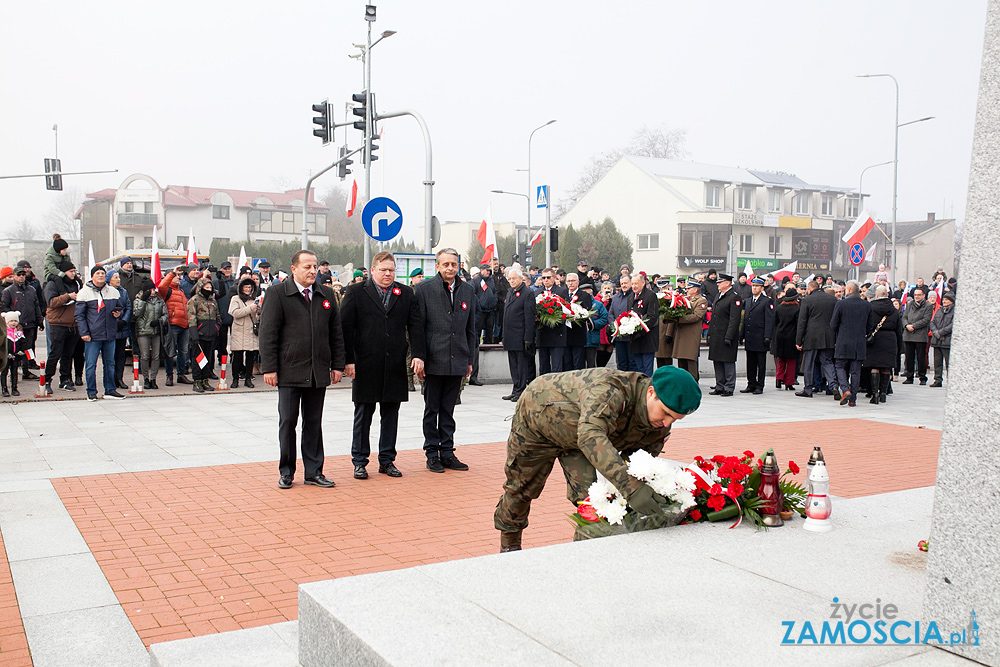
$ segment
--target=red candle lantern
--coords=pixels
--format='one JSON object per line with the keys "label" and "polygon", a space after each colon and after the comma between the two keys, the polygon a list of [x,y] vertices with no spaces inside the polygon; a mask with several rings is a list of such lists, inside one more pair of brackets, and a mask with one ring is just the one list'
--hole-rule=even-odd
{"label": "red candle lantern", "polygon": [[760,510],[764,526],[773,527],[782,526],[784,522],[780,517],[779,513],[783,507],[783,496],[780,485],[780,471],[774,451],[769,449],[764,456],[760,470],[760,484],[758,490],[758,496],[765,502]]}

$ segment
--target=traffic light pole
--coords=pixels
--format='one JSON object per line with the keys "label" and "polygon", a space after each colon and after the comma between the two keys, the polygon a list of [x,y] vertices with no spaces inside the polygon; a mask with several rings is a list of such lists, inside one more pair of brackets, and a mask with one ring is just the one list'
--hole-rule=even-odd
{"label": "traffic light pole", "polygon": [[[423,182],[425,193],[424,220],[424,252],[429,254],[432,250],[432,216],[433,188],[434,182],[433,177],[431,140],[427,126],[423,118],[418,112],[411,110],[401,110],[392,112],[378,114],[376,120],[380,120],[403,116],[411,116],[418,122],[423,135],[425,146],[425,178]],[[368,248],[366,234],[366,249]]]}
{"label": "traffic light pole", "polygon": [[[373,21],[369,21],[367,25],[367,44],[365,52],[365,86],[366,110],[364,138],[364,150],[363,155],[365,174],[365,203],[371,200],[371,135],[373,131],[371,97],[371,53],[372,41],[371,34]],[[366,233],[364,240],[364,267],[369,267],[371,262],[371,241]]]}
{"label": "traffic light pole", "polygon": [[310,177],[305,186],[302,209],[301,250],[308,250],[308,211],[309,195],[313,181],[319,177],[340,164],[363,149],[359,148],[345,154],[328,166]]}

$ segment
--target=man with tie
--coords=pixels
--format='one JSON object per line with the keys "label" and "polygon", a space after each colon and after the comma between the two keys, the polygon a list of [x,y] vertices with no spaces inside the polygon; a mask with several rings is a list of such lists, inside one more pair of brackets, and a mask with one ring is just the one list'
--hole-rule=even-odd
{"label": "man with tie", "polygon": [[[571,326],[567,326],[566,335],[566,346],[563,358],[563,369],[567,371],[572,370],[581,370],[585,368],[585,352],[587,333],[587,323],[576,323]],[[593,296],[581,289],[581,279],[578,273],[569,273],[566,277],[566,285],[569,295],[568,301],[576,304],[589,311],[593,309]],[[582,263],[586,268],[586,262]]]}
{"label": "man with tie", "polygon": [[322,417],[326,387],[341,381],[345,365],[345,347],[340,316],[333,292],[328,287],[315,284],[319,263],[315,254],[307,250],[301,250],[292,255],[291,279],[274,285],[264,300],[259,325],[259,351],[265,384],[278,387],[279,437],[279,489],[291,488],[296,465],[296,429],[300,412],[302,416],[301,449],[304,467],[304,484],[332,488],[336,484],[323,475],[324,449],[322,430]]}
{"label": "man with tie", "polygon": [[374,256],[370,271],[370,279],[347,287],[341,306],[346,358],[345,374],[352,378],[352,397],[355,404],[352,452],[355,479],[366,479],[370,452],[370,429],[376,405],[379,405],[381,425],[378,451],[379,473],[401,478],[401,473],[395,465],[399,410],[402,401],[408,400],[407,375],[407,335],[413,350],[411,366],[414,373],[422,372],[425,355],[423,326],[412,288],[395,281],[396,264],[392,253],[382,250]]}
{"label": "man with tie", "polygon": [[[551,372],[562,372],[564,368],[563,358],[567,340],[567,326],[563,323],[553,327],[541,326],[537,327],[536,338],[536,345],[538,353],[539,375],[543,375]],[[569,294],[566,288],[555,284],[556,280],[554,269],[547,268],[542,271],[542,287],[538,294],[545,295],[552,294],[560,297],[566,301],[569,301]]]}
{"label": "man with tie", "polygon": [[746,365],[747,387],[741,393],[763,394],[767,354],[770,348],[770,342],[773,334],[775,317],[773,301],[763,293],[765,282],[762,278],[754,277],[751,281],[751,293],[744,303],[744,320],[743,338],[746,357]]}

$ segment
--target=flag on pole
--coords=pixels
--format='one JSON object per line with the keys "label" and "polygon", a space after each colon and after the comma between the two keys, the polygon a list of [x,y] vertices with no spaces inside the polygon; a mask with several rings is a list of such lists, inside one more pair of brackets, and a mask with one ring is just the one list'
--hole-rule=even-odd
{"label": "flag on pole", "polygon": [[783,277],[787,276],[790,278],[797,270],[797,260],[772,273],[774,280],[779,283]]}
{"label": "flag on pole", "polygon": [[203,369],[207,366],[208,360],[205,355],[203,351],[199,349],[199,352],[196,358],[196,362],[198,363],[199,367]]}
{"label": "flag on pole", "polygon": [[93,247],[92,239],[89,243],[89,251],[88,258],[89,264],[87,268],[87,276],[89,273],[93,268],[96,264]]}
{"label": "flag on pole", "polygon": [[154,231],[152,243],[151,268],[151,277],[154,284],[158,287],[162,278],[162,274],[160,260],[160,254],[158,244],[158,236],[154,226]]}
{"label": "flag on pole", "polygon": [[193,232],[193,228],[189,228],[189,235],[187,253],[187,265],[198,265],[198,259]]}
{"label": "flag on pole", "polygon": [[352,185],[347,197],[346,206],[346,211],[347,217],[351,217],[355,210],[357,202],[358,188],[356,179],[352,179]]}
{"label": "flag on pole", "polygon": [[875,226],[875,222],[866,211],[863,211],[851,227],[845,233],[841,239],[849,246],[862,242],[867,235]]}
{"label": "flag on pole", "polygon": [[870,247],[866,250],[865,255],[865,259],[872,262],[878,264],[875,261],[875,255],[874,253],[878,243],[877,239],[876,241],[872,243]]}
{"label": "flag on pole", "polygon": [[496,240],[491,212],[491,204],[489,204],[485,216],[481,223],[480,227],[477,234],[477,238],[486,251],[480,263],[488,263],[496,252]]}
{"label": "flag on pole", "polygon": [[747,259],[745,264],[744,273],[748,280],[752,279],[755,275],[749,259]]}
{"label": "flag on pole", "polygon": [[34,361],[35,359],[35,355],[34,351],[30,348],[28,348],[24,351],[26,356],[29,361]]}
{"label": "flag on pole", "polygon": [[527,244],[527,247],[530,248],[536,243],[542,239],[544,231],[544,226],[537,231],[537,232],[529,241]]}
{"label": "flag on pole", "polygon": [[240,253],[238,261],[235,272],[238,277],[241,267],[249,265],[248,259],[245,250],[245,246],[241,245]]}

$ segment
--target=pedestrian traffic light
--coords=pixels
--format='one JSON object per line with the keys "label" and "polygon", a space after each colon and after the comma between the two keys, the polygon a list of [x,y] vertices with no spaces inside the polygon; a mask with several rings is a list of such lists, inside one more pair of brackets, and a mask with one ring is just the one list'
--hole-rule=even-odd
{"label": "pedestrian traffic light", "polygon": [[331,109],[327,99],[322,102],[312,105],[313,112],[319,114],[312,119],[313,124],[319,126],[313,129],[314,136],[320,137],[323,145],[329,144],[333,138],[333,129]]}
{"label": "pedestrian traffic light", "polygon": [[549,239],[549,248],[550,252],[554,252],[558,251],[558,228],[550,228]]}
{"label": "pedestrian traffic light", "polygon": [[352,114],[362,119],[354,122],[353,126],[365,133],[367,132],[367,92],[363,91],[360,93],[352,94],[352,99],[357,105],[352,110]]}
{"label": "pedestrian traffic light", "polygon": [[62,187],[61,164],[61,160],[46,158],[44,159],[46,190],[55,190],[60,191],[64,188]]}
{"label": "pedestrian traffic light", "polygon": [[348,166],[353,164],[353,160],[344,157],[348,151],[347,145],[340,147],[340,160],[338,166],[338,174],[341,180],[344,180],[348,174],[352,173]]}

